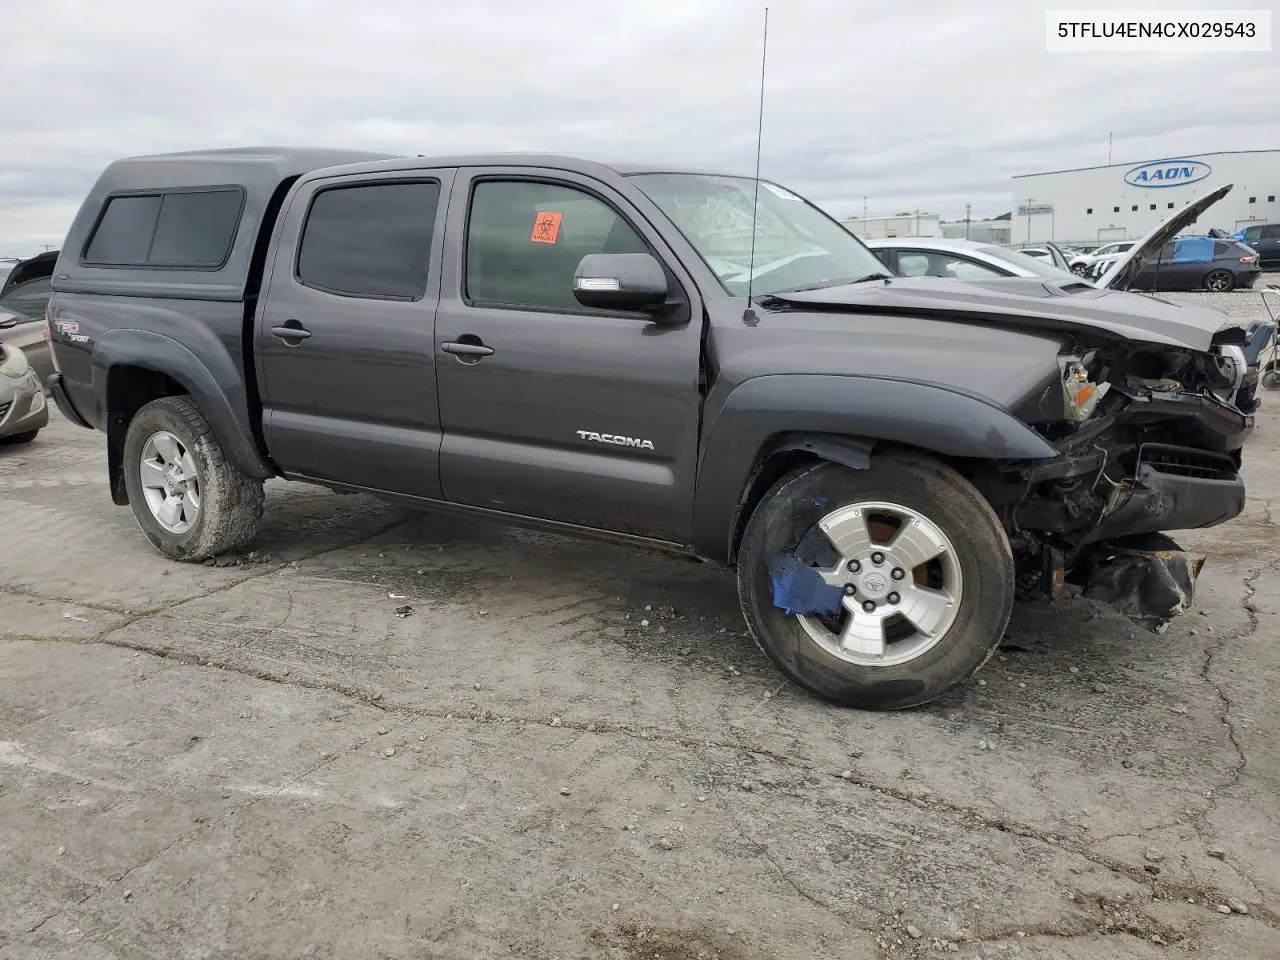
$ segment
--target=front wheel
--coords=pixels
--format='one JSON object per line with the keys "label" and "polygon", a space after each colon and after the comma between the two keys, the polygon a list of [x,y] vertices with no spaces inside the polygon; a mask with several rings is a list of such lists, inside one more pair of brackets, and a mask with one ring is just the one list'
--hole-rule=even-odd
{"label": "front wheel", "polygon": [[246,544],[257,531],[263,508],[263,484],[244,476],[228,463],[209,425],[191,400],[185,397],[165,397],[144,405],[133,417],[124,439],[123,466],[127,496],[141,530],[158,550],[171,558],[187,561],[201,561]]}
{"label": "front wheel", "polygon": [[[782,478],[761,501],[748,522],[738,557],[738,590],[744,614],[756,642],[785,675],[815,695],[842,706],[878,710],[906,708],[926,703],[975,673],[995,651],[1010,617],[1015,589],[1013,559],[1005,532],[984,497],[954,470],[928,458],[896,453],[877,456],[865,472],[830,463],[798,468]],[[795,589],[803,581],[818,590]]]}

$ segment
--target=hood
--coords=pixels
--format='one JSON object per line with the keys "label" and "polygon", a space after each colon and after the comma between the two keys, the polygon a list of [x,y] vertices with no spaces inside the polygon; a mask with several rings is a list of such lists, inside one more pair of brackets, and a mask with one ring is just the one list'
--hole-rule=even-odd
{"label": "hood", "polygon": [[1227,184],[1212,191],[1186,205],[1149,232],[1136,244],[1117,258],[1097,280],[1097,286],[1117,290],[1127,290],[1140,270],[1157,255],[1166,243],[1172,240],[1211,206],[1232,190],[1233,184]]}
{"label": "hood", "polygon": [[1140,341],[1204,351],[1210,350],[1215,333],[1234,328],[1222,312],[1203,307],[1177,304],[1157,298],[1098,288],[1084,282],[1057,284],[1037,278],[1008,277],[968,280],[919,277],[867,282],[761,297],[764,309],[805,309],[854,313],[903,314],[978,324],[1095,335],[1103,339]]}
{"label": "hood", "polygon": [[0,284],[0,297],[4,296],[14,285],[34,279],[52,276],[59,252],[55,250],[45,252],[15,264],[9,273]]}
{"label": "hood", "polygon": [[1050,258],[1054,265],[1066,271],[1070,272],[1070,259],[1067,255],[1058,245],[1051,241],[1045,243],[1045,247],[1050,251]]}

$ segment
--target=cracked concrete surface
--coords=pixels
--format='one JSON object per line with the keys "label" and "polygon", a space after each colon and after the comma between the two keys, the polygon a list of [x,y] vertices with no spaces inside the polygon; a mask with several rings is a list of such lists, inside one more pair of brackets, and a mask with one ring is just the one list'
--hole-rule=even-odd
{"label": "cracked concrete surface", "polygon": [[[1092,960],[1175,956],[1241,958],[1280,956],[1280,766],[1275,755],[1280,543],[1270,511],[1280,494],[1280,421],[1267,406],[1246,460],[1251,503],[1236,523],[1181,538],[1209,554],[1195,608],[1158,637],[1083,599],[1018,609],[1002,650],[971,684],[925,709],[887,716],[832,710],[783,683],[744,635],[729,577],[713,568],[622,548],[414,512],[282,482],[269,485],[268,525],[252,547],[268,560],[231,567],[175,565],[156,555],[105,491],[101,437],[57,420],[32,447],[0,450],[0,837],[0,959],[165,957],[752,958],[942,956]],[[1233,901],[1249,914],[1217,912]]]}

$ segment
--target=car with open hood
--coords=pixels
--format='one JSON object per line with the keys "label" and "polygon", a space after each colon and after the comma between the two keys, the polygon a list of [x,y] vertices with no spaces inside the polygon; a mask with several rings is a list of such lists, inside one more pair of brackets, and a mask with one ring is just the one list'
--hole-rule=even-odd
{"label": "car with open hood", "polygon": [[1236,239],[1180,235],[1184,229],[1233,188],[1230,183],[1214,189],[1158,225],[1131,248],[1114,256],[1097,259],[1089,274],[1099,286],[1119,290],[1169,291],[1202,289],[1217,293],[1250,288],[1261,272],[1257,252]]}
{"label": "car with open hood", "polygon": [[1243,331],[1214,311],[1042,276],[967,280],[894,277],[861,241],[809,201],[775,182],[663,164],[605,164],[552,155],[388,156],[273,147],[126,158],[105,169],[75,217],[54,271],[49,316],[56,362],[51,393],[71,422],[104,432],[111,499],[132,509],[144,538],[166,556],[188,563],[245,547],[260,530],[264,481],[275,476],[422,506],[674,552],[733,568],[749,633],[784,674],[813,694],[840,705],[888,710],[928,702],[977,672],[999,644],[1015,598],[1058,593],[1069,580],[1145,622],[1162,622],[1189,604],[1201,560],[1152,535],[1228,522],[1244,509],[1242,458],[1258,404]]}

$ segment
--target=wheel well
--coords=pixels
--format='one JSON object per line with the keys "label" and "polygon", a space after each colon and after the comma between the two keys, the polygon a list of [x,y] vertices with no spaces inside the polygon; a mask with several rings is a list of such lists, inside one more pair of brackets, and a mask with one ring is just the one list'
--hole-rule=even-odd
{"label": "wheel well", "polygon": [[[836,458],[827,451],[819,452],[812,449],[789,448],[771,453],[764,453],[757,462],[745,486],[735,519],[729,554],[729,564],[736,563],[739,546],[748,521],[762,498],[784,475],[801,466],[826,462],[842,463],[855,469],[865,469],[866,465],[856,465],[844,457]],[[884,453],[893,451],[910,452],[929,457],[954,469],[967,479],[973,480],[978,462],[964,458],[947,456],[908,444],[866,440],[868,456],[874,448],[875,453]]]}
{"label": "wheel well", "polygon": [[128,427],[138,410],[150,402],[163,397],[187,395],[189,391],[181,384],[166,374],[139,366],[121,364],[110,367],[107,381],[106,400],[109,485],[113,502],[121,506],[129,504],[123,477],[123,446]]}

